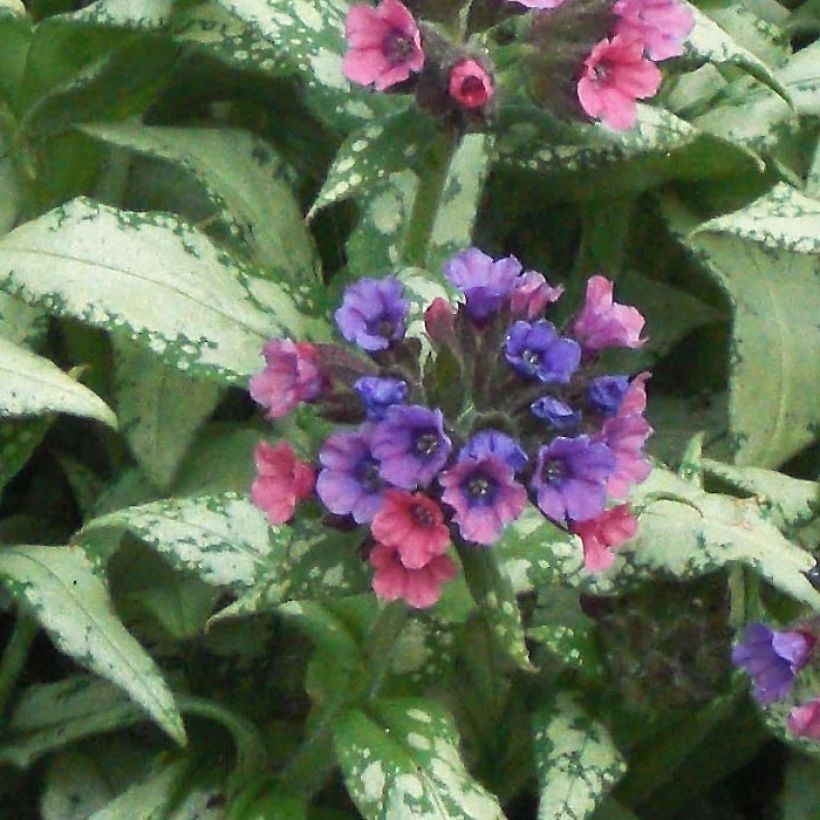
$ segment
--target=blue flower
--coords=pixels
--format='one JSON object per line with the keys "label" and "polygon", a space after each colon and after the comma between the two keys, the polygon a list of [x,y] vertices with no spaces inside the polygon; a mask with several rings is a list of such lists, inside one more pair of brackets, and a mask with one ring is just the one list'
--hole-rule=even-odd
{"label": "blue flower", "polygon": [[593,380],[590,384],[587,391],[587,397],[594,408],[604,416],[616,416],[625,396],[629,385],[629,377],[624,375],[604,375]]}
{"label": "blue flower", "polygon": [[368,420],[378,421],[384,418],[387,408],[393,405],[403,403],[408,393],[408,386],[403,380],[386,377],[366,376],[358,379],[354,384],[354,389],[361,398],[365,406]]}
{"label": "blue flower", "polygon": [[371,352],[387,349],[393,341],[398,341],[404,337],[406,328],[405,324],[408,311],[408,302],[402,297],[403,287],[400,281],[392,276],[384,279],[363,278],[345,289],[342,304],[335,313],[336,324],[345,339],[358,345],[363,349]]}
{"label": "blue flower", "polygon": [[515,472],[520,472],[526,466],[528,459],[524,451],[513,437],[494,429],[486,429],[475,433],[459,451],[458,462],[468,459],[479,460],[488,456],[493,456],[503,462]]}
{"label": "blue flower", "polygon": [[530,404],[530,410],[536,417],[545,421],[554,429],[561,432],[573,432],[581,422],[581,415],[580,411],[573,410],[570,406],[550,396],[546,396],[536,400]]}
{"label": "blue flower", "polygon": [[516,321],[510,329],[505,340],[505,359],[519,373],[528,378],[535,378],[545,383],[567,384],[579,365],[581,357],[581,347],[573,340],[559,336],[551,323],[545,320],[534,322]]}
{"label": "blue flower", "polygon": [[471,318],[477,321],[484,321],[495,315],[510,296],[522,270],[520,262],[513,256],[496,260],[475,248],[469,248],[450,259],[444,266],[444,273],[451,282],[464,292],[466,299],[466,309]]}

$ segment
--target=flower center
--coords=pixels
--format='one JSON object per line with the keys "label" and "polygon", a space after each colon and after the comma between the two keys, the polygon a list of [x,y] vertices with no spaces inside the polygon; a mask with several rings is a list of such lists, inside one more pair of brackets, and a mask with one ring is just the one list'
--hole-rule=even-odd
{"label": "flower center", "polygon": [[544,463],[542,474],[545,482],[552,484],[559,483],[565,477],[566,473],[565,465],[563,461],[556,459],[552,459]]}
{"label": "flower center", "polygon": [[596,81],[601,82],[605,82],[607,79],[609,74],[609,70],[608,66],[604,63],[597,63],[593,69],[594,76]]}
{"label": "flower center", "polygon": [[421,504],[417,504],[412,509],[412,516],[422,527],[431,527],[434,523],[434,519],[431,511]]}
{"label": "flower center", "polygon": [[403,63],[411,57],[415,50],[415,44],[412,38],[408,37],[403,31],[394,29],[385,36],[382,47],[383,53],[389,63],[393,66]]}
{"label": "flower center", "polygon": [[367,328],[369,334],[387,339],[391,337],[394,331],[394,324],[389,318],[382,316],[368,323]]}
{"label": "flower center", "polygon": [[379,489],[382,484],[377,462],[371,458],[364,458],[357,469],[357,477],[362,488],[368,493],[372,493]]}
{"label": "flower center", "polygon": [[434,455],[438,448],[439,444],[439,435],[434,431],[429,431],[421,434],[416,438],[415,445],[415,450],[418,455],[428,458]]}
{"label": "flower center", "polygon": [[487,504],[491,503],[494,495],[495,483],[481,473],[473,474],[467,481],[465,488],[467,494],[473,503],[483,504]]}
{"label": "flower center", "polygon": [[521,356],[524,363],[533,368],[537,369],[542,358],[538,352],[528,348],[524,350]]}

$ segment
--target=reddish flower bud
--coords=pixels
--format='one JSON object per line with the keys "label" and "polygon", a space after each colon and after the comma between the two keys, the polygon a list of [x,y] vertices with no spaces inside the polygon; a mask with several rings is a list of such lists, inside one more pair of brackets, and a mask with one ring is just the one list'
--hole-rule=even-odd
{"label": "reddish flower bud", "polygon": [[479,109],[486,105],[492,98],[494,94],[494,88],[492,79],[489,73],[474,59],[464,59],[455,64],[451,69],[449,77],[449,95],[464,108],[471,109]]}

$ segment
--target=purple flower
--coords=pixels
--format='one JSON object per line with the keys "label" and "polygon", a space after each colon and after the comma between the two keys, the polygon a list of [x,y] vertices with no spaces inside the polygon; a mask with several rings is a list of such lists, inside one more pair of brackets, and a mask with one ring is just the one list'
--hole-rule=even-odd
{"label": "purple flower", "polygon": [[530,410],[536,417],[545,421],[553,428],[562,432],[572,431],[577,428],[581,420],[581,415],[580,411],[573,410],[570,406],[550,396],[546,396],[536,400],[530,404]]}
{"label": "purple flower", "polygon": [[559,336],[551,323],[544,319],[533,323],[518,321],[513,324],[508,333],[505,343],[505,359],[520,374],[529,378],[538,378],[541,382],[567,384],[580,363],[581,349],[576,341]]}
{"label": "purple flower", "polygon": [[451,441],[444,431],[444,416],[440,409],[431,410],[419,405],[395,405],[387,409],[384,420],[376,425],[372,439],[372,452],[380,463],[380,473],[383,478],[398,487],[411,490],[419,486],[427,486],[444,466],[452,449]]}
{"label": "purple flower", "polygon": [[378,421],[383,419],[387,408],[393,405],[403,403],[408,393],[408,386],[403,380],[385,377],[367,376],[358,379],[354,385],[354,389],[358,394],[365,405],[368,420]]}
{"label": "purple flower", "polygon": [[591,519],[603,511],[606,500],[606,481],[615,468],[615,459],[606,445],[592,441],[588,435],[581,435],[574,438],[557,437],[550,444],[539,449],[536,468],[530,484],[537,496],[538,506],[547,517],[562,524],[568,519],[576,522]]}
{"label": "purple flower", "polygon": [[548,304],[556,302],[564,291],[563,286],[552,287],[541,273],[533,270],[524,272],[517,280],[511,296],[511,310],[514,316],[522,315],[531,321],[541,314]]}
{"label": "purple flower", "polygon": [[478,459],[466,458],[460,461],[441,475],[438,482],[445,488],[441,499],[455,510],[454,520],[463,538],[468,541],[489,546],[498,539],[505,526],[519,516],[526,504],[527,496],[525,488],[515,481],[512,468],[496,456],[488,455]]}
{"label": "purple flower", "polygon": [[525,452],[512,437],[494,429],[486,429],[478,432],[471,437],[460,451],[458,457],[458,461],[462,461],[468,458],[476,460],[489,456],[493,456],[503,462],[515,472],[519,472],[526,466],[528,459]]}
{"label": "purple flower", "polygon": [[450,259],[444,266],[444,273],[451,282],[464,292],[466,299],[466,309],[471,318],[477,321],[484,321],[496,313],[511,293],[522,270],[522,266],[514,256],[494,260],[476,248],[469,248]]}
{"label": "purple flower", "polygon": [[751,623],[746,628],[743,640],[736,645],[732,653],[732,662],[737,666],[744,668],[752,679],[754,687],[754,696],[761,705],[768,705],[784,698],[789,694],[795,674],[808,662],[815,640],[813,636],[799,631],[776,631],[761,623]]}
{"label": "purple flower", "polygon": [[316,483],[317,494],[327,509],[338,515],[352,514],[355,521],[360,524],[371,521],[381,506],[385,483],[379,475],[378,463],[372,454],[371,443],[372,425],[367,425],[359,432],[338,432],[329,436],[320,450],[319,457],[322,468]]}
{"label": "purple flower", "polygon": [[636,308],[617,303],[613,301],[614,283],[602,276],[596,275],[588,279],[585,304],[583,309],[572,325],[571,332],[579,341],[587,353],[594,354],[607,347],[619,347],[638,348],[645,342],[639,338],[645,321],[643,316]]}
{"label": "purple flower", "polygon": [[355,343],[365,350],[372,352],[388,348],[391,342],[403,339],[405,332],[405,321],[408,311],[408,304],[402,296],[403,287],[400,281],[392,276],[384,279],[363,278],[345,289],[342,304],[335,314],[336,323],[343,337],[347,340]]}
{"label": "purple flower", "polygon": [[628,389],[629,381],[628,376],[616,376],[606,375],[594,379],[590,384],[587,392],[587,396],[591,404],[604,416],[616,416]]}

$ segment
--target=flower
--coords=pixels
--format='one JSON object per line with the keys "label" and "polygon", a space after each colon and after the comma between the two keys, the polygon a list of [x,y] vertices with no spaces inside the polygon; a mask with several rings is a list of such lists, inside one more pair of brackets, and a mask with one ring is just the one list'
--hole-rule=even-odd
{"label": "flower", "polygon": [[448,342],[451,347],[455,340],[454,331],[454,324],[455,314],[448,300],[442,297],[436,297],[425,310],[424,316],[425,330],[432,341],[437,344]]}
{"label": "flower", "polygon": [[554,9],[561,5],[564,0],[508,0],[508,2],[516,2],[529,8],[536,9]]}
{"label": "flower", "polygon": [[531,270],[523,273],[516,281],[511,296],[510,305],[513,315],[522,315],[531,321],[541,314],[547,305],[557,301],[564,292],[563,286],[551,287],[541,273]]}
{"label": "flower", "polygon": [[805,737],[815,740],[820,740],[820,698],[815,698],[804,704],[796,706],[791,710],[787,722],[788,728],[793,735],[800,737]]}
{"label": "flower", "polygon": [[637,520],[628,505],[623,504],[602,513],[597,517],[581,522],[573,522],[570,527],[571,531],[579,535],[582,541],[585,567],[591,572],[603,571],[611,566],[615,558],[613,549],[621,546],[637,533]]}
{"label": "flower", "polygon": [[379,92],[409,78],[412,73],[420,72],[424,64],[424,56],[419,29],[410,11],[398,0],[383,0],[375,9],[369,5],[356,5],[350,8],[346,19],[345,30],[348,48],[343,60],[342,69],[345,76],[352,82],[363,85],[373,84]]}
{"label": "flower", "polygon": [[375,428],[372,440],[372,451],[380,463],[380,473],[388,481],[398,487],[410,490],[418,486],[427,486],[443,467],[452,449],[450,438],[444,432],[444,416],[440,409],[431,410],[419,405],[400,406],[395,404],[387,410],[383,421],[379,422]]}
{"label": "flower", "polygon": [[594,517],[603,511],[606,500],[605,482],[615,468],[615,458],[606,445],[592,441],[588,435],[580,435],[574,438],[556,437],[550,444],[539,448],[536,468],[530,484],[537,497],[538,506],[546,516],[556,522],[563,523],[568,519],[578,523]]}
{"label": "flower", "polygon": [[259,404],[268,408],[265,418],[272,419],[284,417],[298,406],[301,402],[315,400],[321,393],[325,382],[318,367],[316,347],[308,343],[295,343],[288,339],[274,339],[263,345],[263,352],[266,362],[265,369],[251,378],[249,384],[250,395]]}
{"label": "flower", "polygon": [[376,571],[373,580],[372,585],[376,595],[387,601],[404,600],[413,608],[427,608],[436,603],[440,597],[443,584],[455,577],[457,570],[452,560],[446,555],[440,555],[433,558],[422,567],[415,569],[404,566],[397,547],[378,544],[370,552],[369,561]]}
{"label": "flower", "polygon": [[492,99],[494,92],[493,82],[489,73],[475,59],[462,59],[451,68],[449,78],[449,94],[458,104],[467,109],[477,109],[483,107]]}
{"label": "flower", "polygon": [[752,679],[754,687],[754,696],[761,705],[768,705],[786,697],[790,691],[795,674],[808,662],[815,640],[810,634],[799,631],[776,631],[761,623],[752,623],[747,626],[742,641],[735,646],[732,653],[732,662],[737,666],[744,668]]}
{"label": "flower", "polygon": [[644,42],[637,36],[617,33],[611,40],[606,38],[598,42],[584,62],[583,73],[577,85],[577,93],[581,106],[589,116],[600,119],[614,130],[623,130],[633,127],[636,117],[636,100],[652,97],[657,91],[661,81],[661,73],[655,64],[643,56]]}
{"label": "flower", "polygon": [[391,342],[402,339],[405,333],[405,322],[408,311],[408,304],[402,296],[403,287],[400,281],[392,276],[382,279],[364,278],[346,288],[341,306],[335,313],[336,323],[343,337],[349,341],[357,344],[366,351],[375,351],[387,349]]}
{"label": "flower", "polygon": [[387,408],[395,404],[403,404],[408,392],[408,385],[404,380],[386,377],[365,376],[358,379],[354,384],[354,389],[365,404],[368,420],[383,420]]}
{"label": "flower", "polygon": [[683,54],[682,43],[690,33],[694,25],[694,16],[690,10],[675,0],[617,0],[611,8],[620,19],[615,28],[615,33],[639,38],[643,43],[647,54],[653,61],[660,61]]}
{"label": "flower", "polygon": [[496,456],[487,455],[477,459],[470,457],[463,459],[440,476],[439,482],[445,488],[441,499],[455,510],[454,520],[465,540],[485,545],[491,545],[497,540],[506,525],[518,518],[526,505],[527,497],[526,490],[514,480],[513,469]]}
{"label": "flower", "polygon": [[360,524],[371,521],[381,505],[385,483],[379,475],[378,464],[371,451],[369,430],[366,426],[360,433],[336,432],[328,437],[320,450],[319,459],[323,468],[319,474],[316,485],[317,495],[330,512],[339,515],[352,514],[355,521]]}
{"label": "flower", "polygon": [[596,438],[606,444],[615,458],[615,468],[607,483],[607,493],[614,498],[622,498],[626,496],[631,485],[641,483],[651,473],[651,465],[644,456],[643,446],[654,430],[641,415],[619,415],[605,421],[600,436]]}
{"label": "flower", "polygon": [[497,430],[489,428],[475,433],[460,450],[458,460],[462,461],[468,458],[473,459],[480,459],[486,456],[493,456],[503,462],[514,472],[518,472],[524,469],[528,460],[526,453],[512,437]]}
{"label": "flower", "polygon": [[647,400],[645,384],[651,376],[650,371],[644,371],[632,379],[626,391],[624,398],[618,411],[618,415],[630,415],[641,414],[646,410]]}
{"label": "flower", "polygon": [[594,379],[590,384],[587,391],[587,398],[596,410],[605,416],[615,416],[622,404],[628,388],[629,382],[628,376],[620,376],[605,375]]}
{"label": "flower", "polygon": [[545,396],[536,400],[530,404],[530,411],[537,417],[547,422],[553,428],[562,432],[568,432],[577,428],[581,421],[581,414],[559,400],[549,396]]}
{"label": "flower", "polygon": [[385,492],[382,506],[372,521],[371,530],[374,538],[383,545],[398,549],[402,565],[410,569],[421,569],[433,558],[445,552],[450,541],[450,533],[445,523],[441,507],[433,500],[420,492],[412,494],[402,490],[389,489]]}
{"label": "flower", "polygon": [[614,285],[610,280],[598,275],[590,278],[587,285],[585,305],[581,313],[572,324],[571,333],[583,346],[584,352],[595,353],[607,347],[620,347],[637,348],[645,342],[639,338],[645,319],[636,308],[613,302]]}
{"label": "flower", "polygon": [[260,442],[255,449],[254,453],[257,475],[251,486],[251,497],[254,505],[263,511],[272,525],[283,524],[292,517],[297,503],[310,495],[314,487],[315,471],[310,465],[299,461],[288,443],[284,442],[274,446],[266,442]]}
{"label": "flower", "polygon": [[518,321],[513,324],[508,333],[505,342],[505,359],[520,374],[529,378],[536,378],[545,383],[567,384],[579,365],[581,357],[581,349],[576,341],[559,336],[556,332],[554,326],[546,320],[540,320],[534,323]]}
{"label": "flower", "polygon": [[450,259],[444,266],[444,273],[451,282],[464,292],[466,299],[466,309],[471,318],[476,321],[485,321],[496,313],[511,293],[522,270],[522,266],[514,256],[494,260],[476,248],[469,248]]}

